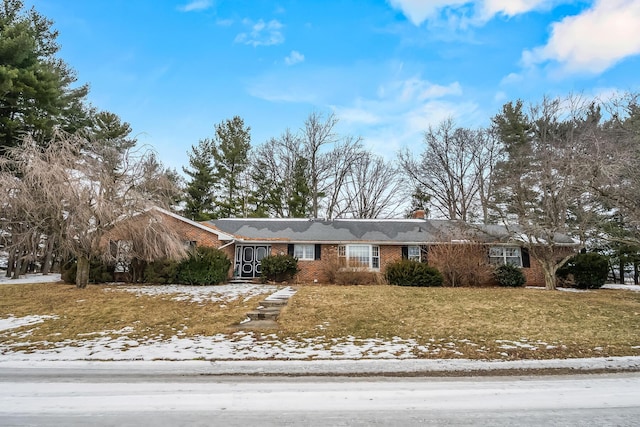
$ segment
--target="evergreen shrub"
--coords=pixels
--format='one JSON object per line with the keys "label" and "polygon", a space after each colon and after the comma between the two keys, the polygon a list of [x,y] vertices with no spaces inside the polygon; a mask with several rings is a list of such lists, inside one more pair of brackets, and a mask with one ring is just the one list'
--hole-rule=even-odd
{"label": "evergreen shrub", "polygon": [[522,287],[526,282],[526,278],[520,267],[515,266],[511,264],[505,264],[499,266],[495,269],[494,276],[499,285],[505,287]]}
{"label": "evergreen shrub", "polygon": [[177,282],[178,269],[180,264],[178,261],[167,259],[162,259],[147,263],[144,270],[144,283],[163,284],[169,284]]}
{"label": "evergreen shrub", "polygon": [[290,279],[299,271],[296,258],[290,255],[272,255],[263,258],[261,261],[261,265],[262,277],[264,281],[268,281],[282,282]]}
{"label": "evergreen shrub", "polygon": [[558,271],[557,275],[562,278],[572,275],[575,287],[581,289],[598,289],[604,285],[608,276],[609,266],[608,258],[606,256],[593,252],[578,254],[572,258]]}
{"label": "evergreen shrub", "polygon": [[442,286],[443,282],[443,276],[437,269],[426,264],[410,260],[400,260],[387,265],[385,272],[385,278],[390,285],[405,286],[428,287]]}
{"label": "evergreen shrub", "polygon": [[214,248],[201,246],[196,248],[191,252],[187,258],[178,264],[177,269],[176,282],[180,284],[197,285],[214,285],[226,281],[231,263],[227,256],[224,252]]}

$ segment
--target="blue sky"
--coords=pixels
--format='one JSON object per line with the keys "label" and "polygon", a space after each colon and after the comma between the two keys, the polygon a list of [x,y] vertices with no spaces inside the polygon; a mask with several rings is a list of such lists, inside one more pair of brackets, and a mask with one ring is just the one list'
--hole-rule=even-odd
{"label": "blue sky", "polygon": [[90,101],[97,109],[112,111],[131,124],[140,143],[153,146],[164,163],[179,170],[187,163],[187,152],[198,140],[213,136],[215,124],[239,114],[251,128],[253,146],[280,135],[286,128],[297,131],[312,111],[337,114],[340,134],[362,136],[365,146],[391,159],[402,146],[419,151],[424,130],[450,116],[461,126],[484,126],[510,100],[538,101],[543,97],[576,93],[605,97],[617,91],[640,91],[640,0],[292,0],[272,1],[250,0],[25,0],[27,4],[54,21],[62,48],[59,56],[77,71],[79,82],[91,84]]}

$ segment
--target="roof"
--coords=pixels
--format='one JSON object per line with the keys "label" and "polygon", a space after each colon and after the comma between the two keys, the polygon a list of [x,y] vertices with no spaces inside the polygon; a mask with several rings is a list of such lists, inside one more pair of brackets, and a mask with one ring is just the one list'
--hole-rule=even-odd
{"label": "roof", "polygon": [[[362,242],[384,244],[423,244],[448,242],[458,240],[471,240],[483,242],[514,242],[506,227],[497,225],[487,226],[478,226],[468,225],[458,221],[419,219],[338,219],[330,220],[281,218],[277,219],[251,218],[235,218],[211,220],[204,223],[239,239],[260,242],[271,242],[276,241],[306,243],[331,243]],[[565,244],[574,244],[573,240],[566,236],[558,236]]]}
{"label": "roof", "polygon": [[219,240],[224,241],[233,240],[235,236],[232,236],[220,230],[205,223],[199,223],[191,220],[187,218],[162,208],[156,206],[152,206],[149,210],[153,209],[154,210],[195,227],[207,232],[215,234]]}

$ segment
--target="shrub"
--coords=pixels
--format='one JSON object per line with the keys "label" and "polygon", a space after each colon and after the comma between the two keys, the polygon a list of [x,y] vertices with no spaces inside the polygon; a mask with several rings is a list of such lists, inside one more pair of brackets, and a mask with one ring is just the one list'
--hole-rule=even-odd
{"label": "shrub", "polygon": [[494,276],[499,285],[505,287],[522,287],[526,282],[526,278],[521,268],[510,264],[506,264],[498,266],[495,270]]}
{"label": "shrub", "polygon": [[429,263],[440,271],[443,277],[444,285],[452,287],[465,286],[471,287],[480,286],[487,286],[492,284],[493,267],[488,261],[486,246],[476,242],[471,241],[462,243],[445,243],[434,245],[429,248]]}
{"label": "shrub", "polygon": [[267,256],[261,260],[261,268],[263,280],[269,280],[279,282],[291,279],[299,271],[296,258],[290,255],[274,255],[272,256]]}
{"label": "shrub", "polygon": [[190,253],[188,258],[179,263],[177,267],[176,281],[181,284],[196,285],[213,285],[226,281],[231,263],[225,253],[217,249],[209,247],[198,247]]}
{"label": "shrub", "polygon": [[558,271],[557,275],[562,278],[566,278],[570,275],[573,276],[573,281],[576,288],[583,289],[597,289],[601,287],[605,284],[608,274],[609,265],[607,257],[594,252],[582,253],[576,255],[572,258]]}
{"label": "shrub", "polygon": [[178,271],[179,266],[179,262],[168,259],[161,259],[149,263],[145,266],[144,273],[144,282],[158,284],[167,284],[176,283]]}
{"label": "shrub", "polygon": [[340,285],[365,285],[378,284],[382,282],[379,274],[374,272],[357,270],[355,269],[344,269],[336,272],[333,283]]}
{"label": "shrub", "polygon": [[414,286],[425,287],[442,286],[443,282],[443,276],[437,269],[426,264],[408,260],[402,260],[388,264],[385,271],[385,277],[389,284],[400,286]]}
{"label": "shrub", "polygon": [[[89,283],[106,283],[114,281],[114,266],[105,264],[104,262],[93,257],[90,261],[89,279]],[[62,280],[68,283],[76,283],[77,267],[77,261],[74,259],[67,263],[62,267],[61,276]]]}

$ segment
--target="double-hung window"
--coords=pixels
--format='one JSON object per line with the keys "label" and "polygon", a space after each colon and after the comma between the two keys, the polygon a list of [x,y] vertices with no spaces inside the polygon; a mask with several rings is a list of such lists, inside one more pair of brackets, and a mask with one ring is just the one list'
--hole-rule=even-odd
{"label": "double-hung window", "polygon": [[307,261],[308,260],[315,260],[315,244],[295,244],[293,251],[293,256],[299,260]]}
{"label": "double-hung window", "polygon": [[380,251],[379,246],[371,245],[353,244],[355,245],[340,245],[338,248],[338,256],[342,265],[352,268],[357,268],[380,269]]}
{"label": "double-hung window", "polygon": [[519,267],[523,267],[521,248],[519,247],[508,247],[497,246],[489,248],[489,259],[492,264],[499,265],[510,264]]}
{"label": "double-hung window", "polygon": [[410,260],[420,262],[421,260],[421,250],[420,246],[415,245],[413,246],[408,246],[407,249],[407,259]]}

